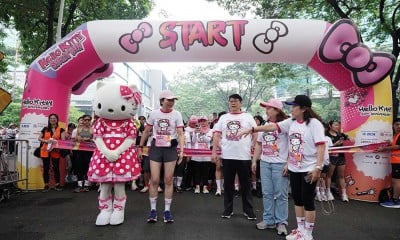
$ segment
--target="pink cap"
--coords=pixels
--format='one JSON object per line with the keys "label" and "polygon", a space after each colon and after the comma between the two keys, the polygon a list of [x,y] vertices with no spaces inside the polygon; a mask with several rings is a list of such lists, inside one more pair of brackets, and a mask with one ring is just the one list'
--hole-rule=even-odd
{"label": "pink cap", "polygon": [[198,123],[198,118],[195,116],[193,115],[189,118],[188,122],[191,123]]}
{"label": "pink cap", "polygon": [[281,101],[275,99],[271,99],[267,102],[260,102],[260,106],[265,107],[271,107],[281,110],[283,109],[283,105]]}
{"label": "pink cap", "polygon": [[173,91],[168,90],[165,90],[161,91],[161,92],[159,96],[159,99],[179,99],[171,92]]}
{"label": "pink cap", "polygon": [[199,121],[203,120],[208,121],[208,117],[206,116],[201,116],[198,118],[198,122]]}

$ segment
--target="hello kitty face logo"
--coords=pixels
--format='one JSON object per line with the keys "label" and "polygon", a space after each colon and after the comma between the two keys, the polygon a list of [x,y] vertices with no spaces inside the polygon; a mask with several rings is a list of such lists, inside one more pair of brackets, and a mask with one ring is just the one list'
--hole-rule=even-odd
{"label": "hello kitty face logo", "polygon": [[130,33],[123,34],[119,39],[119,43],[122,48],[126,51],[130,53],[135,54],[139,51],[139,45],[143,40],[144,38],[148,38],[152,36],[153,32],[152,26],[148,23],[147,22],[143,22],[138,25],[137,29],[134,30]]}
{"label": "hello kitty face logo", "polygon": [[277,136],[275,134],[271,133],[266,133],[263,135],[263,139],[267,145],[274,145],[277,139]]}
{"label": "hello kitty face logo", "polygon": [[161,119],[158,121],[158,125],[161,131],[167,131],[168,127],[170,126],[169,121],[169,119]]}
{"label": "hello kitty face logo", "polygon": [[300,152],[301,146],[302,141],[301,136],[299,133],[294,133],[289,136],[289,141],[291,150],[293,150],[290,152],[298,153]]}
{"label": "hello kitty face logo", "polygon": [[260,52],[266,54],[268,54],[272,52],[274,48],[274,44],[277,42],[280,37],[284,37],[289,33],[288,28],[283,22],[274,20],[275,21],[272,21],[269,28],[264,32],[256,35],[253,39],[253,46]]}
{"label": "hello kitty face logo", "polygon": [[227,130],[228,128],[229,135],[237,135],[238,131],[239,130],[241,125],[240,122],[241,121],[231,121],[227,123]]}

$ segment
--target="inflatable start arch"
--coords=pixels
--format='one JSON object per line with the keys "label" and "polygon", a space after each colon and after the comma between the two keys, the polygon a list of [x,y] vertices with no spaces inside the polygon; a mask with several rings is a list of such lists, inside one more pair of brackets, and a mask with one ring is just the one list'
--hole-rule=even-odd
{"label": "inflatable start arch", "polygon": [[[391,127],[392,111],[389,73],[393,70],[395,60],[393,56],[387,53],[373,52],[360,41],[359,32],[350,20],[343,19],[333,24],[316,20],[265,19],[261,20],[195,21],[175,21],[153,22],[137,20],[104,20],[85,23],[69,34],[37,58],[29,68],[25,85],[21,115],[21,138],[30,140],[33,146],[39,146],[37,139],[38,133],[47,123],[47,116],[51,113],[57,113],[60,118],[60,124],[65,127],[69,105],[70,94],[82,94],[88,85],[97,79],[108,76],[112,73],[112,62],[158,62],[193,61],[240,62],[293,63],[306,65],[315,70],[341,92],[342,126],[345,132],[355,137],[357,143],[367,143],[390,139],[392,135]],[[384,154],[369,156],[363,153],[359,156],[354,155],[354,165],[349,164],[349,186],[350,196],[364,200],[370,200],[370,189],[386,185],[390,178],[388,156]],[[29,189],[42,188],[41,161],[30,154],[29,167]]]}

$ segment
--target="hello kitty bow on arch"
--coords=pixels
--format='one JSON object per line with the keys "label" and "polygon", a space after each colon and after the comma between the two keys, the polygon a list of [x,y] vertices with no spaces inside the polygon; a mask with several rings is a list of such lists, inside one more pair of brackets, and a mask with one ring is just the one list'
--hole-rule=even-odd
{"label": "hello kitty bow on arch", "polygon": [[380,52],[372,52],[367,46],[360,42],[360,35],[354,23],[348,19],[341,19],[332,25],[324,37],[319,49],[319,58],[326,63],[332,63],[339,62],[347,69],[352,72],[352,78],[355,84],[359,87],[366,87],[371,86],[385,79],[393,69],[395,65],[395,60],[394,56],[388,53]]}
{"label": "hello kitty bow on arch", "polygon": [[120,93],[122,97],[128,100],[132,100],[134,101],[136,105],[140,105],[142,101],[142,98],[140,93],[132,90],[130,87],[126,86],[120,86]]}

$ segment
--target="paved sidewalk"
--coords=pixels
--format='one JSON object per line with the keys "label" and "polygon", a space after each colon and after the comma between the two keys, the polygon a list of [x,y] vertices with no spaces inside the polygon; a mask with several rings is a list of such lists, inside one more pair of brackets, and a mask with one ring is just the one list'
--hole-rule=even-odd
{"label": "paved sidewalk", "polygon": [[[199,239],[212,240],[255,239],[282,240],[286,238],[277,235],[275,230],[257,230],[254,225],[261,219],[262,211],[262,202],[260,198],[253,198],[258,221],[249,221],[242,214],[240,197],[235,199],[234,207],[235,215],[230,219],[220,219],[224,198],[201,194],[196,195],[191,192],[175,193],[172,207],[175,223],[171,224],[165,224],[161,221],[163,212],[159,211],[159,221],[153,225],[145,222],[149,210],[148,195],[128,190],[128,199],[124,224],[117,226],[96,227],[94,223],[97,213],[97,192],[93,191],[86,193],[72,193],[72,187],[61,192],[51,191],[47,193],[35,192],[20,193],[12,195],[8,201],[0,204],[0,240],[19,239],[39,240],[80,239],[105,239],[109,240],[130,239]],[[332,240],[336,239],[345,240],[383,240],[400,239],[400,209],[389,209],[381,207],[376,203],[370,203],[355,201],[345,203],[335,200],[335,213],[331,215],[322,215],[320,202],[316,202],[318,216],[314,236],[315,240]],[[293,211],[293,201],[289,200],[289,230],[295,227],[295,219]],[[163,209],[163,193],[158,198],[159,210]]]}

